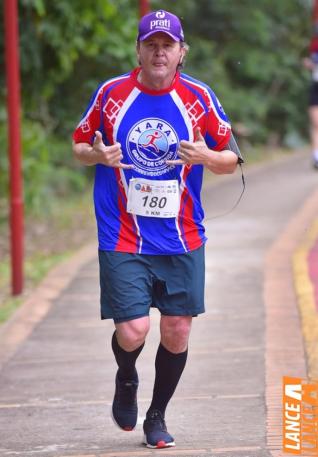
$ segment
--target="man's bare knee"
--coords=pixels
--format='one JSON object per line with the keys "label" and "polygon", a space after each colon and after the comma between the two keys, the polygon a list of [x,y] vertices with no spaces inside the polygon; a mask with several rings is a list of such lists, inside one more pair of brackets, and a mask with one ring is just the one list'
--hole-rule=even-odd
{"label": "man's bare knee", "polygon": [[191,330],[192,316],[162,316],[161,319],[160,329],[161,331],[161,341],[165,348],[174,353],[179,353],[183,352],[187,349],[189,336]]}
{"label": "man's bare knee", "polygon": [[140,318],[125,322],[115,324],[116,328],[116,333],[118,342],[121,347],[125,350],[129,352],[134,350],[141,346],[144,342],[150,327],[150,321],[148,316]]}

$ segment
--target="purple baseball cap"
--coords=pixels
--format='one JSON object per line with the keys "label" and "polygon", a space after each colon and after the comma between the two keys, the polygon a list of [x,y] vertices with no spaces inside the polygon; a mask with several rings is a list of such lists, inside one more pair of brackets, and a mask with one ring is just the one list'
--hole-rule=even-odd
{"label": "purple baseball cap", "polygon": [[182,27],[179,18],[175,15],[169,12],[162,10],[157,10],[159,11],[152,12],[142,17],[139,23],[139,31],[137,41],[142,41],[146,39],[155,33],[160,32],[166,33],[168,35],[175,41],[184,41],[184,36]]}

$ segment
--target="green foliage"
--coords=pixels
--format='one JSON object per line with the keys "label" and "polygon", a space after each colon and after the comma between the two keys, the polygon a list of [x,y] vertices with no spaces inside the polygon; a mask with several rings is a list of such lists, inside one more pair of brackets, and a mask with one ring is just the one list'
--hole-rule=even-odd
{"label": "green foliage", "polygon": [[[25,120],[22,125],[23,174],[24,180],[24,192],[25,208],[27,213],[31,212],[35,214],[44,214],[50,212],[55,198],[66,196],[83,191],[87,185],[87,181],[83,169],[75,164],[71,152],[70,139],[68,142],[44,130],[42,125],[34,121]],[[9,174],[7,157],[3,154],[0,155],[0,174],[2,178],[0,182],[0,215],[7,214],[6,201],[7,193],[9,184],[8,179]],[[2,145],[6,146],[6,132],[4,128],[4,124],[0,125],[0,140]],[[0,216],[0,223],[4,218],[4,216]]]}
{"label": "green foliage", "polygon": [[[50,209],[50,202],[57,196],[67,195],[71,192],[81,191],[85,185],[90,170],[84,171],[74,161],[71,150],[71,134],[81,115],[93,91],[100,82],[119,72],[125,72],[135,64],[134,44],[137,24],[137,8],[127,0],[79,0],[71,2],[67,0],[19,0],[20,60],[22,87],[23,114],[22,133],[25,206],[27,211],[42,212]],[[0,139],[4,153],[6,150],[6,130],[4,64],[3,41],[0,41]],[[8,162],[6,154],[2,153],[0,157],[0,220],[5,218],[7,213],[8,173]],[[3,8],[0,8],[0,36],[3,37]]]}
{"label": "green foliage", "polygon": [[[40,122],[47,128],[55,130],[61,129],[65,135],[65,123],[71,114],[73,123],[75,115],[79,116],[78,108],[83,108],[93,85],[119,71],[125,71],[134,64],[134,43],[137,20],[137,11],[124,15],[125,9],[129,9],[129,1],[79,0],[71,2],[67,0],[19,0],[20,49],[24,113],[26,117]],[[82,98],[83,86],[88,88],[86,97]],[[3,21],[0,15],[0,27],[3,28]],[[4,64],[0,59],[0,69]],[[66,130],[70,131],[70,124],[68,124]]]}
{"label": "green foliage", "polygon": [[50,201],[55,197],[62,197],[72,192],[79,192],[83,191],[86,183],[83,172],[80,168],[76,168],[72,158],[70,143],[60,140],[55,136],[46,134],[41,125],[34,122],[25,122],[23,130],[23,149],[25,152],[23,163],[23,170],[25,182],[25,200],[27,210],[32,208],[34,212],[40,213],[50,208]]}
{"label": "green foliage", "polygon": [[244,0],[235,2],[227,0],[200,0],[196,2],[189,0],[171,3],[167,0],[152,0],[153,8],[166,8],[182,17],[187,41],[190,45],[190,50],[186,71],[210,84],[219,97],[235,128],[236,123],[242,123],[250,133],[250,140],[255,143],[266,143],[275,134],[279,143],[284,142],[295,130],[299,135],[307,136],[307,94],[310,77],[302,67],[301,59],[307,53],[311,32],[311,2],[299,0]]}
{"label": "green foliage", "polygon": [[[311,2],[307,0],[245,0],[233,2],[229,0],[184,0],[180,2],[171,2],[167,0],[151,0],[152,9],[167,8],[182,17],[187,40],[191,46],[186,71],[205,81],[214,88],[234,123],[239,122],[245,124],[254,142],[265,142],[270,134],[276,133],[281,141],[292,132],[306,135],[306,119],[305,112],[309,76],[301,65],[301,58],[306,53],[311,33]],[[40,123],[47,130],[52,131],[63,137],[69,135],[97,84],[113,75],[127,71],[136,63],[134,46],[138,17],[138,0],[79,0],[71,2],[67,0],[19,0],[20,16],[21,68],[23,80],[23,95],[24,117]],[[0,68],[4,65],[0,58]]]}

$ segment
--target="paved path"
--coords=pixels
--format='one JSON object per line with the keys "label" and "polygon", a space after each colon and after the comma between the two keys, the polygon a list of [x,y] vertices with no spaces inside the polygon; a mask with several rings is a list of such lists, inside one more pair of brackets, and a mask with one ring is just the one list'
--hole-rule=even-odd
{"label": "paved path", "polygon": [[[151,451],[141,447],[141,424],[134,432],[126,433],[115,428],[109,416],[114,386],[115,365],[110,347],[112,323],[99,321],[99,295],[97,265],[93,247],[88,247],[69,262],[55,270],[18,313],[1,331],[0,336],[0,446],[0,456],[33,456],[138,457],[156,454],[181,456],[262,457],[279,454],[280,447],[277,420],[280,404],[277,381],[282,374],[300,376],[306,375],[306,366],[300,330],[301,326],[295,307],[290,254],[300,241],[306,228],[318,213],[318,206],[312,196],[318,186],[318,174],[313,172],[303,155],[247,172],[247,191],[239,207],[225,218],[212,218],[232,206],[240,189],[240,176],[225,178],[205,189],[204,193],[209,241],[207,247],[207,314],[194,320],[187,368],[167,412],[168,429],[175,435],[177,447],[171,450]],[[139,398],[140,416],[144,415],[150,400],[154,376],[153,359],[158,342],[158,313],[152,313],[152,329],[145,348],[138,360],[141,381]],[[285,311],[292,319],[288,332],[298,350],[294,372],[284,373],[277,369],[277,352],[281,344],[277,330],[285,317],[278,313],[286,303],[292,308]],[[277,265],[281,265],[281,280],[275,282]],[[293,232],[288,229],[293,220],[297,227]],[[288,364],[291,354],[285,354],[282,359]]]}

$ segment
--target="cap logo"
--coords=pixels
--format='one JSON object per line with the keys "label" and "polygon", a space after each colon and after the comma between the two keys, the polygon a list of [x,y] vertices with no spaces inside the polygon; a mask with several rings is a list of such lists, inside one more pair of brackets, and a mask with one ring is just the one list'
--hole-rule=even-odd
{"label": "cap logo", "polygon": [[156,17],[159,19],[161,19],[165,17],[165,12],[163,11],[157,11],[156,13]]}
{"label": "cap logo", "polygon": [[164,28],[169,30],[170,28],[170,20],[166,19],[158,19],[150,22],[150,27],[151,31],[152,29],[157,27]]}
{"label": "cap logo", "polygon": [[150,13],[146,15],[140,20],[137,40],[142,41],[146,39],[151,35],[157,32],[162,32],[167,33],[170,37],[176,41],[183,41],[184,39],[182,28],[179,18],[173,14],[163,10],[158,10],[158,11]]}

